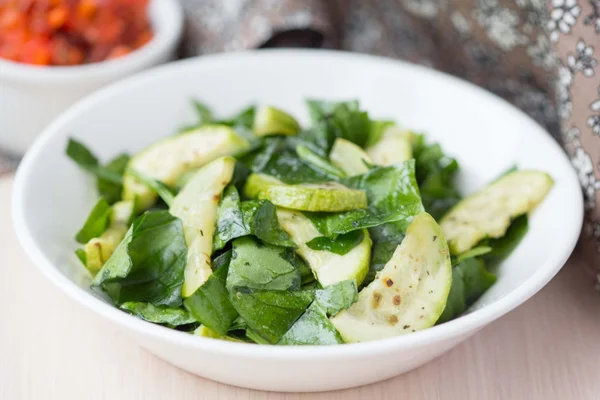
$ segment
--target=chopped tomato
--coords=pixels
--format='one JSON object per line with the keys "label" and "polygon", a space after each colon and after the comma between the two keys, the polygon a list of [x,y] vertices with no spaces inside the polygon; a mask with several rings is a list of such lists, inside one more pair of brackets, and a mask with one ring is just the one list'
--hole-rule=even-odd
{"label": "chopped tomato", "polygon": [[148,0],[0,0],[0,57],[14,61],[39,65],[75,65],[112,59],[126,55],[149,42],[153,35],[147,15]]}

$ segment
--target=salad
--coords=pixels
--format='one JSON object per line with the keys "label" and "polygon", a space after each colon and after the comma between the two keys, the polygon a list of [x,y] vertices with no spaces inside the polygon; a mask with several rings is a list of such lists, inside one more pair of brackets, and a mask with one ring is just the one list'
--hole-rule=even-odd
{"label": "salad", "polygon": [[93,277],[91,286],[122,310],[149,322],[202,336],[232,341],[282,345],[325,345],[376,340],[416,332],[458,317],[495,283],[495,267],[510,254],[527,232],[529,214],[544,198],[554,183],[545,172],[512,168],[474,194],[463,198],[454,181],[459,169],[458,162],[422,135],[402,128],[391,121],[371,119],[357,101],[331,102],[307,100],[312,124],[304,129],[291,114],[271,106],[250,107],[229,119],[217,119],[207,107],[195,101],[199,122],[156,142],[133,156],[121,154],[103,165],[82,143],[70,138],[66,154],[82,168],[95,176],[100,197],[75,238],[82,246],[75,253]]}

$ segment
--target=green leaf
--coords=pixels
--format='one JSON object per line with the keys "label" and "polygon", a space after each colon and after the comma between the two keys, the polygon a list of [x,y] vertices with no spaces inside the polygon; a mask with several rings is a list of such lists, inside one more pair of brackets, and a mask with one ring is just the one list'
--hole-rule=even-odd
{"label": "green leaf", "polygon": [[83,248],[79,248],[75,250],[75,253],[78,258],[82,263],[85,266],[87,266],[87,255],[84,249]]}
{"label": "green leaf", "polygon": [[364,147],[367,148],[377,143],[383,136],[383,134],[388,127],[395,125],[395,122],[387,120],[371,120],[369,132],[367,140]]}
{"label": "green leaf", "polygon": [[[97,180],[97,187],[100,195],[106,199],[110,205],[121,199],[123,189],[121,184],[117,184],[105,179],[99,178]],[[120,154],[106,164],[105,169],[110,172],[117,174],[122,177],[129,162],[130,156],[126,154]]]}
{"label": "green leaf", "polygon": [[[314,293],[310,291],[266,291],[243,288],[238,288],[230,292],[230,298],[233,305],[246,322],[248,327],[248,331],[253,332],[258,337],[271,344],[277,343],[295,322],[304,312],[314,299]],[[258,341],[254,337],[253,340]]]}
{"label": "green leaf", "polygon": [[300,160],[295,152],[285,150],[279,153],[273,154],[262,170],[256,170],[253,172],[261,172],[279,179],[285,183],[289,184],[306,183],[318,183],[330,181],[332,180],[331,176],[320,171],[315,170]]}
{"label": "green leaf", "polygon": [[217,123],[235,127],[239,126],[251,129],[253,125],[256,108],[255,106],[250,106],[240,111],[240,112],[229,119],[216,121]]}
{"label": "green leaf", "polygon": [[357,231],[353,231],[339,236],[335,239],[332,239],[325,236],[317,237],[306,243],[309,248],[315,250],[327,251],[341,255],[345,255],[362,242],[364,235],[362,229]]}
{"label": "green leaf", "polygon": [[184,306],[197,321],[208,327],[221,335],[226,335],[238,315],[229,298],[229,294],[226,288],[226,283],[229,267],[225,262],[209,277],[210,278],[189,297],[184,300]]}
{"label": "green leaf", "polygon": [[369,228],[369,232],[372,242],[371,260],[368,274],[361,285],[363,287],[369,284],[375,279],[377,272],[383,269],[385,265],[391,258],[395,250],[401,243],[405,235],[406,225],[404,221],[396,221]]}
{"label": "green leaf", "polygon": [[69,137],[66,154],[82,168],[102,179],[116,184],[121,185],[123,180],[122,175],[108,170],[100,165],[99,161],[85,145]]}
{"label": "green leaf", "polygon": [[213,114],[209,107],[202,103],[196,100],[193,100],[193,104],[198,118],[198,126],[209,124],[214,122]]}
{"label": "green leaf", "polygon": [[507,258],[518,245],[524,237],[528,231],[528,215],[523,215],[514,219],[503,237],[495,239],[487,239],[487,244],[492,250],[484,256],[485,261],[491,266],[495,266]]}
{"label": "green leaf", "polygon": [[112,211],[111,207],[104,198],[100,198],[91,211],[83,226],[76,235],[76,240],[83,245],[93,238],[98,237],[107,229],[110,222]]}
{"label": "green leaf", "polygon": [[129,155],[122,154],[111,160],[104,168],[99,162],[96,156],[83,144],[69,137],[69,139],[66,151],[67,156],[79,165],[79,167],[95,175],[97,179],[97,187],[100,195],[106,199],[109,205],[121,199],[123,176],[125,168],[129,160]]}
{"label": "green leaf", "polygon": [[458,164],[455,159],[446,156],[438,144],[427,144],[423,135],[416,135],[413,147],[413,155],[415,160],[416,176],[425,210],[431,214],[436,220],[440,218],[453,206],[460,200],[461,196],[455,184],[454,180],[459,168]]}
{"label": "green leaf", "polygon": [[165,203],[169,206],[171,205],[175,197],[175,196],[168,187],[161,182],[153,179],[150,177],[138,171],[128,167],[127,171],[130,175],[143,184],[157,193]]}
{"label": "green leaf", "polygon": [[307,147],[299,144],[296,148],[296,152],[299,158],[303,161],[310,167],[318,172],[329,176],[333,179],[336,180],[345,176],[345,173],[339,168],[334,166],[326,159],[320,156],[312,151]]}
{"label": "green leaf", "polygon": [[307,104],[313,124],[312,128],[303,135],[301,132],[300,136],[313,142],[318,146],[325,149],[328,153],[336,137],[340,137],[351,141],[362,147],[364,147],[370,132],[371,124],[367,113],[360,110],[358,101],[336,102],[331,102],[312,100],[308,100]]}
{"label": "green leaf", "polygon": [[479,245],[461,254],[457,257],[456,256],[456,260],[454,264],[458,264],[467,259],[481,256],[489,253],[493,250],[490,246]]}
{"label": "green leaf", "polygon": [[335,315],[341,311],[349,308],[352,304],[358,300],[358,293],[356,283],[354,280],[345,280],[315,291],[315,302],[330,316]]}
{"label": "green leaf", "polygon": [[136,219],[121,242],[96,276],[92,283],[92,287],[100,287],[106,291],[116,304],[132,301],[137,302],[148,302],[156,306],[163,305],[178,308],[181,304],[181,289],[183,284],[187,253],[187,247],[185,242],[182,222],[177,218],[165,211],[146,212]]}
{"label": "green leaf", "polygon": [[281,229],[277,218],[275,206],[269,200],[256,200],[240,202],[239,194],[235,186],[229,185],[226,189],[220,202],[217,214],[217,218],[216,229],[213,242],[213,251],[219,250],[225,247],[228,242],[236,238],[251,235],[258,237],[263,241],[274,245],[286,247],[295,247],[294,243],[286,232]]}
{"label": "green leaf", "polygon": [[229,292],[234,291],[238,287],[267,290],[299,290],[301,283],[300,269],[287,260],[295,255],[293,250],[261,243],[250,237],[233,240],[232,256],[226,285]]}
{"label": "green leaf", "polygon": [[367,208],[338,213],[304,213],[310,218],[322,235],[330,237],[360,229],[373,227],[389,222],[397,221],[404,230],[413,217],[424,210],[415,178],[414,161],[410,160],[402,164],[398,164],[386,167],[377,167],[364,174],[346,178],[341,182],[350,188],[362,190],[366,192],[369,204]]}
{"label": "green leaf", "polygon": [[495,283],[496,279],[495,275],[487,271],[482,260],[475,258],[469,258],[454,267],[452,273],[452,283],[450,291],[444,311],[437,322],[439,324],[454,319],[464,312],[484,293]]}
{"label": "green leaf", "polygon": [[187,311],[181,308],[175,308],[164,306],[155,306],[149,303],[141,302],[126,302],[120,305],[120,309],[128,312],[146,321],[159,324],[165,324],[171,326],[177,326],[195,323],[196,321]]}
{"label": "green leaf", "polygon": [[324,311],[317,302],[313,302],[310,306],[304,313],[291,327],[278,342],[279,345],[326,345],[339,344],[343,343],[341,336],[327,317]]}

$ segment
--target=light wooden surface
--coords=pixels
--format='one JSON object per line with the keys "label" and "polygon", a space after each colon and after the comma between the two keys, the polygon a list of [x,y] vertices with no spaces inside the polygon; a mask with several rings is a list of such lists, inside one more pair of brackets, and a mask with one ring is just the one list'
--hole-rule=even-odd
{"label": "light wooden surface", "polygon": [[600,295],[593,290],[593,283],[583,270],[582,262],[575,257],[549,285],[532,299],[440,358],[415,371],[381,383],[345,391],[315,394],[283,394],[259,392],[219,384],[190,374],[171,366],[139,347],[118,331],[116,327],[74,303],[46,280],[25,257],[11,228],[10,203],[11,176],[0,180],[0,399],[112,399],[177,399],[440,399],[583,400],[600,399]]}

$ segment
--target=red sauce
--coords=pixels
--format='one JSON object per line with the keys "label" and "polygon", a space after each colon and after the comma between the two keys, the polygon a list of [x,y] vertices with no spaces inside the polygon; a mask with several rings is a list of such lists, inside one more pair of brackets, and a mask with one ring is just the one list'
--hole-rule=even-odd
{"label": "red sauce", "polygon": [[123,56],[142,46],[151,40],[153,35],[147,15],[148,0],[0,0],[0,57],[10,60],[30,64],[64,66],[98,62]]}

